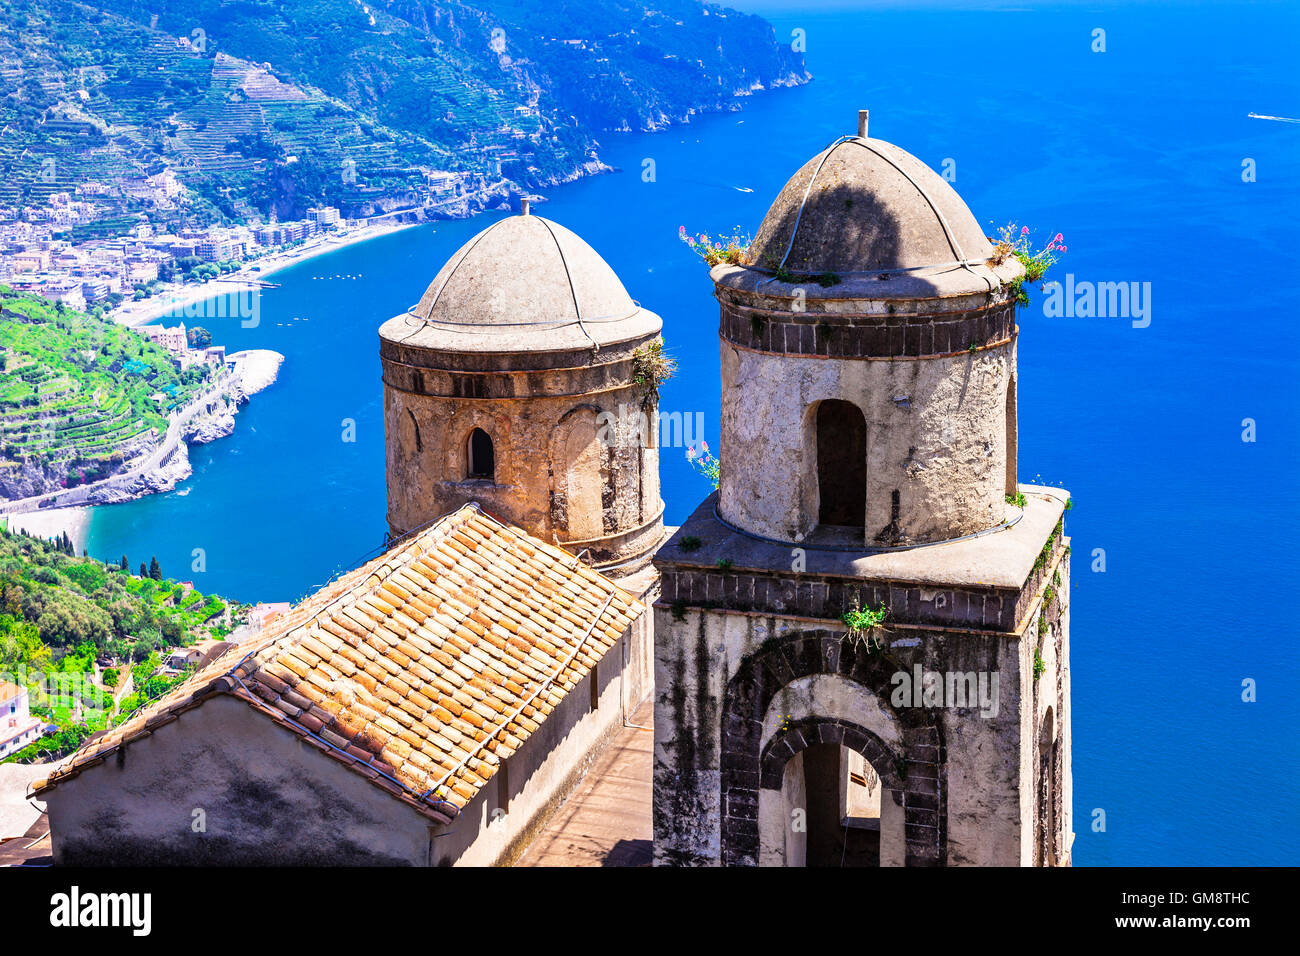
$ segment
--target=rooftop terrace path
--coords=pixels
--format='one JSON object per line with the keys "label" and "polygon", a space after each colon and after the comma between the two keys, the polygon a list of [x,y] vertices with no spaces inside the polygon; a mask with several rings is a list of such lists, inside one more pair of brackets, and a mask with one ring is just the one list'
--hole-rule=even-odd
{"label": "rooftop terrace path", "polygon": [[[624,726],[605,748],[576,791],[560,807],[515,865],[523,867],[601,866],[649,866],[652,861],[652,780],[653,732]],[[628,719],[630,723],[651,727],[653,718],[652,700],[647,698]]]}

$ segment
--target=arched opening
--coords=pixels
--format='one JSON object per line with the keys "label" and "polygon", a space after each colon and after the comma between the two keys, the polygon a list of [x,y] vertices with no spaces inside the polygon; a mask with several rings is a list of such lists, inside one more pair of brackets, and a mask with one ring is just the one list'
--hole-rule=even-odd
{"label": "arched opening", "polygon": [[[811,867],[876,867],[880,865],[880,801],[882,790],[880,778],[861,754],[837,743],[819,743],[808,747],[802,753],[803,790],[806,796],[806,821],[805,864]],[[787,775],[799,772],[800,768],[787,763]]]}
{"label": "arched opening", "polygon": [[1039,777],[1035,857],[1035,863],[1039,866],[1053,866],[1057,863],[1059,847],[1057,836],[1059,829],[1056,810],[1058,801],[1056,780],[1057,758],[1059,752],[1056,746],[1053,710],[1049,707],[1044,716],[1039,736]]}
{"label": "arched opening", "polygon": [[[881,780],[879,866],[947,865],[946,762],[942,728],[931,708],[894,707],[888,694],[881,696],[872,689],[889,687],[897,665],[834,632],[818,630],[786,634],[761,646],[728,681],[720,716],[720,860],[726,866],[798,865],[798,854],[791,854],[793,810],[806,807],[795,792],[785,793],[785,774],[788,764],[814,744],[838,743],[861,755]],[[807,713],[808,701],[822,700],[824,713]],[[849,815],[857,815],[862,804],[855,795]],[[828,694],[832,684],[845,693]],[[782,714],[781,725],[774,727],[775,714]],[[858,718],[876,714],[863,725]],[[785,683],[770,678],[779,672]],[[786,687],[794,697],[782,698]]]}
{"label": "arched opening", "polygon": [[852,403],[833,399],[821,402],[816,409],[816,448],[819,501],[818,522],[823,525],[846,526],[860,529],[865,526],[867,464],[866,425],[862,412]]}
{"label": "arched opening", "polygon": [[480,479],[493,480],[495,472],[495,460],[493,444],[491,439],[485,431],[476,427],[470,434],[467,445],[467,477],[471,479]]}

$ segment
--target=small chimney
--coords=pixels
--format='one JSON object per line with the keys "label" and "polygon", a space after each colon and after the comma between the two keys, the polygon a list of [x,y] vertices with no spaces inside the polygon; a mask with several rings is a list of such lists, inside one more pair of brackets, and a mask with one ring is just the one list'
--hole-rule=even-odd
{"label": "small chimney", "polygon": [[524,196],[521,200],[521,216],[530,216],[530,199]]}
{"label": "small chimney", "polygon": [[857,134],[858,138],[864,139],[868,138],[868,124],[869,110],[858,110],[858,130]]}

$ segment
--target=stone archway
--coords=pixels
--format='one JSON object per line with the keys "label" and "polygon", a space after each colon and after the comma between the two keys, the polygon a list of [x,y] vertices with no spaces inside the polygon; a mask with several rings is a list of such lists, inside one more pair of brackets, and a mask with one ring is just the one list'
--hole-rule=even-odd
{"label": "stone archway", "polygon": [[[861,755],[878,776],[884,791],[879,798],[900,808],[884,817],[898,816],[894,822],[903,823],[903,790],[907,784],[900,772],[905,763],[899,753],[869,729],[855,722],[838,718],[814,717],[788,722],[764,745],[760,761],[760,852],[766,860],[772,848],[790,840],[774,839],[777,831],[769,806],[774,806],[781,815],[779,826],[782,833],[790,826],[781,798],[786,796],[791,767],[804,778],[799,782],[806,816],[805,844],[806,864],[791,863],[785,853],[785,865],[837,865],[829,862],[813,863],[815,839],[813,785],[809,777],[808,757],[818,751],[839,751],[842,747]],[[906,845],[905,829],[881,826],[874,835],[875,846],[869,848],[875,863],[866,865],[889,865],[884,862],[886,855],[902,863],[902,848]],[[829,828],[823,819],[821,836],[829,836],[835,845],[851,843],[849,831],[840,825],[838,812]],[[887,838],[897,855],[884,853]],[[837,766],[836,773],[843,773],[843,766]]]}
{"label": "stone archway", "polygon": [[[813,742],[838,742],[863,754],[902,801],[905,839],[905,866],[945,865],[947,856],[945,755],[942,731],[935,712],[926,708],[894,708],[890,702],[890,678],[899,665],[842,632],[819,630],[772,639],[744,660],[727,685],[721,718],[720,766],[721,862],[725,865],[758,865],[760,838],[758,815],[760,788],[780,790],[784,763]],[[762,746],[764,716],[773,697],[789,682],[815,674],[839,674],[869,690],[899,724],[902,744],[895,749],[852,721],[817,716],[790,725]]]}
{"label": "stone archway", "polygon": [[1059,739],[1056,733],[1053,708],[1049,705],[1042,719],[1039,734],[1039,748],[1037,775],[1037,798],[1035,856],[1035,866],[1056,866],[1060,858],[1061,806],[1060,752]]}

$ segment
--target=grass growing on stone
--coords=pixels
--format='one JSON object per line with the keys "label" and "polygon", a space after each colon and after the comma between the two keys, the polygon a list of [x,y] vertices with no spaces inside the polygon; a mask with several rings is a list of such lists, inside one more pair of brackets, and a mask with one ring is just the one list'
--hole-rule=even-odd
{"label": "grass growing on stone", "polygon": [[633,354],[633,380],[636,385],[647,387],[656,392],[661,384],[674,376],[678,367],[677,362],[664,351],[664,340],[661,336],[635,350]]}
{"label": "grass growing on stone", "polygon": [[744,265],[748,263],[748,249],[752,238],[737,225],[731,235],[722,235],[715,239],[704,233],[693,235],[686,232],[682,225],[679,229],[679,238],[711,267],[725,262],[734,265]]}
{"label": "grass growing on stone", "polygon": [[848,627],[851,632],[860,632],[870,630],[880,626],[885,619],[887,611],[882,605],[878,608],[856,608],[845,613],[842,617],[842,622]]}

